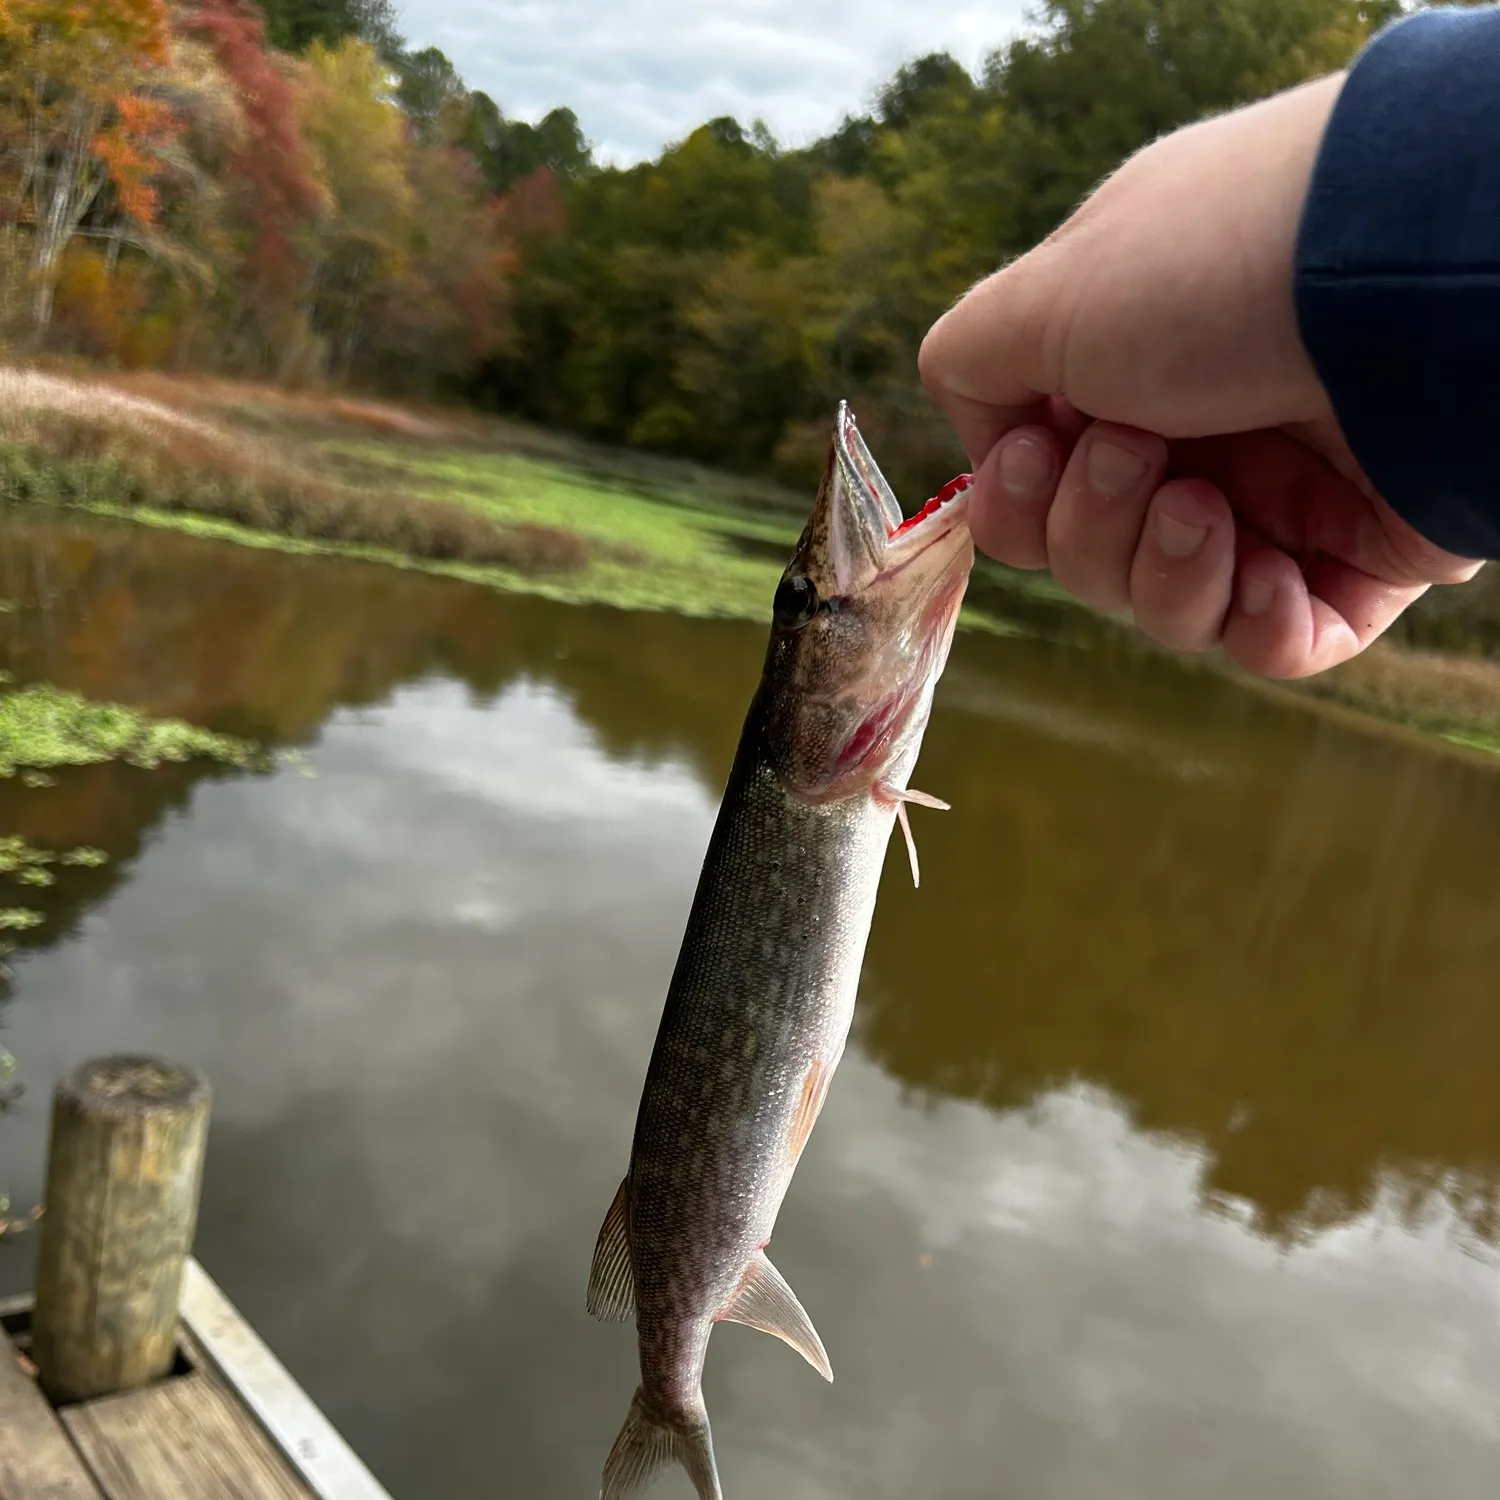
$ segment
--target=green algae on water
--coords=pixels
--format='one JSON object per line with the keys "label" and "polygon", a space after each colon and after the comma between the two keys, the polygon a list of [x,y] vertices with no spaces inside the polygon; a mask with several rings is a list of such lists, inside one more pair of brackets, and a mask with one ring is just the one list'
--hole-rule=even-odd
{"label": "green algae on water", "polygon": [[264,752],[253,743],[176,720],[155,720],[126,705],[93,701],[77,693],[43,683],[0,693],[0,778],[8,778],[23,770],[44,771],[57,767],[94,764],[118,759],[145,768],[201,756],[239,767],[257,767],[265,762]]}
{"label": "green algae on water", "polygon": [[56,876],[50,866],[56,864],[72,867],[96,867],[107,863],[108,857],[104,851],[92,847],[82,846],[59,852],[34,846],[18,835],[0,835],[0,877],[7,877],[21,884],[36,887],[46,887],[55,884]]}

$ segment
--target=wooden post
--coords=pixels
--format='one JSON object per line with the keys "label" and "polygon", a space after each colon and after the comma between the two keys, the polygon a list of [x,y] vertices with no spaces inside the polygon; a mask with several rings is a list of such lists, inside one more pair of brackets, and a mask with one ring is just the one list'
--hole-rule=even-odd
{"label": "wooden post", "polygon": [[40,1234],[31,1350],[44,1391],[56,1405],[131,1389],[166,1375],[174,1362],[182,1272],[195,1232],[210,1105],[209,1081],[196,1069],[155,1057],[111,1056],[84,1063],[61,1080],[55,1089],[44,1214]]}

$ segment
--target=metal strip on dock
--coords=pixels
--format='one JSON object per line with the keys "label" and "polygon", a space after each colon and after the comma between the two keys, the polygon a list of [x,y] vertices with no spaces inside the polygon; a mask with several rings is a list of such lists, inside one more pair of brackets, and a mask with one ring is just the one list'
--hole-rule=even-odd
{"label": "metal strip on dock", "polygon": [[181,1319],[221,1375],[260,1422],[319,1500],[393,1500],[383,1487],[194,1258],[185,1263],[180,1304]]}

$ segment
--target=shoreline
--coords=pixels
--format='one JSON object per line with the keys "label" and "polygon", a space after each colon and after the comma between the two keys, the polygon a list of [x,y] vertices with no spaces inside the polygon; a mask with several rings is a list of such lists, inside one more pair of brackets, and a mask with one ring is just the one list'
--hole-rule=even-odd
{"label": "shoreline", "polygon": [[[764,622],[777,575],[801,528],[803,498],[777,486],[650,454],[622,452],[472,412],[447,413],[365,398],[311,395],[223,381],[195,382],[158,375],[73,377],[0,369],[0,379],[19,384],[32,405],[0,415],[0,502],[167,529],[236,545],[407,568],[558,602]],[[1482,655],[1403,644],[1387,636],[1350,662],[1306,680],[1283,682],[1255,678],[1216,653],[1193,663],[1275,698],[1404,729],[1469,756],[1500,757],[1500,664]],[[958,626],[990,634],[1071,640],[1084,649],[1105,638],[1169,656],[1122,621],[1099,615],[1065,596],[1045,574],[1022,573],[980,558]],[[421,523],[433,514],[448,517],[436,536]],[[64,404],[56,422],[45,421],[47,401]]]}

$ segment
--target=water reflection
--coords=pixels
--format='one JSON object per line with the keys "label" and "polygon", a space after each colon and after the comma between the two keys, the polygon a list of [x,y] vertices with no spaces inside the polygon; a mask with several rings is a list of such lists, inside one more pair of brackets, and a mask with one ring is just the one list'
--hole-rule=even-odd
{"label": "water reflection", "polygon": [[[914,1497],[1490,1496],[1498,1476],[1492,1196],[1500,1155],[1488,981],[1498,955],[1486,892],[1499,810],[1489,768],[1344,728],[1153,661],[970,637],[958,644],[921,780],[958,811],[922,817],[923,890],[890,860],[851,1049],[778,1228],[776,1257],[816,1319],[839,1377],[825,1388],[778,1343],[730,1326],[716,1334],[706,1387],[730,1495]],[[589,1249],[620,1170],[655,1020],[761,643],[753,628],[555,608],[376,569],[333,567],[126,533],[28,538],[51,570],[53,608],[7,617],[16,669],[278,741],[309,744],[317,779],[97,769],[36,793],[6,787],[3,813],[33,835],[127,850],[106,885],[70,888],[72,933],[22,961],[6,1034],[35,1089],[23,1112],[0,1123],[0,1176],[22,1202],[40,1181],[46,1084],[81,1055],[117,1045],[161,1048],[205,1065],[218,1091],[199,1253],[400,1499],[590,1494],[634,1381],[629,1331],[592,1324],[580,1310]],[[26,1279],[25,1252],[0,1256],[0,1286]]]}
{"label": "water reflection", "polygon": [[904,1079],[1010,1107],[1057,1083],[1088,1078],[1129,1100],[1142,1126],[1187,1134],[1211,1148],[1214,1187],[1251,1201],[1274,1230],[1367,1205],[1386,1164],[1417,1174],[1455,1172],[1485,1185],[1465,1210],[1484,1233],[1494,1233],[1492,1186],[1500,1159],[1500,1102],[1486,1057],[1495,1042],[1494,976],[1500,963],[1500,925],[1494,921],[1500,830],[1500,781],[1488,767],[1264,703],[1210,676],[1167,675],[1153,664],[1102,674],[1094,660],[1007,650],[985,689],[1008,702],[1062,702],[1102,726],[1097,736],[1068,735],[1012,712],[1003,728],[988,731],[973,708],[979,651],[967,653],[954,692],[960,703],[933,724],[922,778],[961,811],[923,824],[925,886],[914,896],[889,867],[870,969],[884,981],[861,1010],[865,1045]]}

